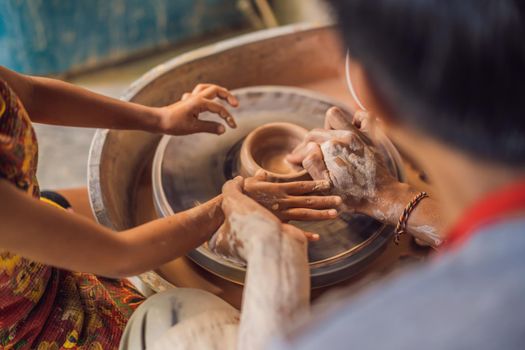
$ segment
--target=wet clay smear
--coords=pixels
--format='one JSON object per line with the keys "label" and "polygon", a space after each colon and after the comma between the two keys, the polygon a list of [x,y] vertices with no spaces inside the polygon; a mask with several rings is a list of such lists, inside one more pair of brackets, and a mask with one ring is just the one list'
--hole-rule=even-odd
{"label": "wet clay smear", "polygon": [[338,194],[344,197],[351,197],[356,200],[374,197],[376,192],[376,163],[375,154],[371,148],[367,147],[359,140],[355,140],[348,144],[331,141],[327,141],[321,144],[321,149],[330,178]]}

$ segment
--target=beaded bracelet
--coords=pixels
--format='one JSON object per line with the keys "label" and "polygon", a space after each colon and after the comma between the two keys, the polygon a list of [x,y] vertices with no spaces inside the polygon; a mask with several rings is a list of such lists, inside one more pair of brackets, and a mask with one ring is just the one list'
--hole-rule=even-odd
{"label": "beaded bracelet", "polygon": [[399,244],[401,235],[406,233],[407,222],[409,217],[412,212],[422,199],[423,199],[429,196],[426,192],[420,192],[411,200],[403,211],[399,219],[394,232],[395,232],[394,241],[396,245]]}

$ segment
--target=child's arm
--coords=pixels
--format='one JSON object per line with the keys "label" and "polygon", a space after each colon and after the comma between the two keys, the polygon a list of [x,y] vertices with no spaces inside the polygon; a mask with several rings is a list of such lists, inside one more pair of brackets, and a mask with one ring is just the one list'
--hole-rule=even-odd
{"label": "child's arm", "polygon": [[5,250],[21,255],[32,260],[54,266],[76,271],[89,272],[105,276],[114,277],[130,276],[152,269],[183,255],[203,243],[216,231],[223,221],[223,214],[221,208],[221,197],[217,197],[200,206],[173,216],[158,220],[118,233],[106,228],[80,216],[51,206],[28,196],[4,180],[0,180],[0,251]]}
{"label": "child's arm", "polygon": [[178,135],[200,132],[207,132],[221,134],[225,131],[223,124],[197,119],[199,113],[207,111],[217,114],[226,121],[229,126],[235,127],[235,122],[226,108],[213,99],[218,97],[226,101],[232,106],[237,106],[238,102],[228,90],[219,86],[210,84],[199,84],[191,94],[186,94],[182,101],[163,107],[150,107],[107,97],[59,80],[22,75],[0,66],[0,78],[4,79],[17,94],[34,122],[68,126],[141,130]]}

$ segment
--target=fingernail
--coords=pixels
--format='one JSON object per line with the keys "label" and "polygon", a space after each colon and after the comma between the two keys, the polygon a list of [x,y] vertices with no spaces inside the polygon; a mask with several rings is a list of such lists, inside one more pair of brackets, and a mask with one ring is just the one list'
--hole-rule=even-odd
{"label": "fingernail", "polygon": [[223,134],[225,131],[225,127],[222,125],[221,125],[217,127],[217,133],[219,134]]}
{"label": "fingernail", "polygon": [[333,217],[337,216],[337,210],[333,209],[329,209],[331,210],[328,210],[328,214]]}
{"label": "fingernail", "polygon": [[320,239],[320,235],[318,234],[312,234],[312,239],[315,240],[319,240]]}
{"label": "fingernail", "polygon": [[341,197],[336,197],[335,202],[336,205],[338,205],[342,204],[343,201]]}
{"label": "fingernail", "polygon": [[235,128],[236,126],[236,124],[234,118],[232,116],[228,116],[230,117],[227,117],[227,121],[231,127]]}
{"label": "fingernail", "polygon": [[237,107],[239,103],[237,99],[234,97],[230,97],[229,100],[229,102],[232,106]]}

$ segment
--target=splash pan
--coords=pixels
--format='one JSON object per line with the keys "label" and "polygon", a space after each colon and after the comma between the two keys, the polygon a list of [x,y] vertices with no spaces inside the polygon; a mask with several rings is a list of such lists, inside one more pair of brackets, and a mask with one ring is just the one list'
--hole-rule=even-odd
{"label": "splash pan", "polygon": [[[234,95],[240,100],[240,108],[230,110],[236,119],[238,127],[221,136],[206,134],[199,134],[184,136],[164,136],[156,151],[152,169],[152,181],[155,207],[159,216],[164,217],[193,207],[210,199],[219,194],[224,182],[239,174],[238,158],[242,142],[248,133],[259,126],[273,122],[287,122],[296,124],[308,129],[322,127],[326,111],[334,105],[345,109],[340,103],[320,94],[297,88],[267,86],[246,88],[234,91]],[[378,254],[392,236],[393,229],[371,218],[361,215],[343,215],[338,219],[319,222],[293,222],[296,226],[320,234],[321,240],[309,245],[309,258],[313,288],[334,284],[351,277],[363,269],[369,260]],[[205,269],[225,279],[242,284],[245,272],[244,267],[225,260],[211,252],[205,244],[188,254],[189,258]],[[379,133],[377,145],[393,174],[403,181],[402,164],[398,152],[384,134]]]}

